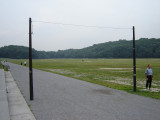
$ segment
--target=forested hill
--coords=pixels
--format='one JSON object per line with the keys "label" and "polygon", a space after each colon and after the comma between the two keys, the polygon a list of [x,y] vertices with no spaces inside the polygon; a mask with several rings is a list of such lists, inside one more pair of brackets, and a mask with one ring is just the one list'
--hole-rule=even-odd
{"label": "forested hill", "polygon": [[[51,58],[132,58],[133,42],[131,39],[131,41],[123,40],[118,40],[120,41],[109,42],[98,44],[96,44],[92,46],[81,49],[76,49],[60,50],[56,52],[50,51],[51,52],[39,51],[33,49],[33,58],[37,59]],[[144,38],[140,38],[142,39],[136,40],[136,57],[139,58],[160,58],[160,38],[158,39],[153,39],[155,38],[150,39]],[[4,58],[23,59],[27,59],[28,57],[28,48],[29,47],[9,45],[11,46],[5,46],[0,48],[0,58]]]}

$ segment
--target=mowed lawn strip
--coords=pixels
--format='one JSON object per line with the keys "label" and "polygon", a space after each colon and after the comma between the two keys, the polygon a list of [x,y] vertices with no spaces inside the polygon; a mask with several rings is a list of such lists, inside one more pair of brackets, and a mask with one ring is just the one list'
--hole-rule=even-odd
{"label": "mowed lawn strip", "polygon": [[[93,83],[112,88],[121,90],[126,91],[130,93],[136,94],[153,98],[160,99],[160,93],[159,91],[153,92],[142,90],[145,89],[145,77],[144,73],[146,68],[149,63],[152,65],[153,73],[154,71],[154,76],[152,88],[156,90],[160,90],[160,59],[138,59],[136,60],[137,76],[137,91],[133,93],[133,60],[131,59],[34,59],[33,62],[33,68],[38,69],[58,74],[82,80]],[[29,65],[28,60],[12,59],[8,59],[9,62],[15,63],[20,65],[20,63],[25,61],[27,62],[27,66]]]}

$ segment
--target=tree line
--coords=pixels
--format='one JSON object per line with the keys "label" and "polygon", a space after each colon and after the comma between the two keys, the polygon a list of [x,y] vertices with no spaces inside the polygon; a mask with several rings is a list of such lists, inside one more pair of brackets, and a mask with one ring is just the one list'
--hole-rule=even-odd
{"label": "tree line", "polygon": [[[40,59],[59,58],[132,58],[133,52],[132,53],[133,47],[133,41],[131,40],[118,40],[120,41],[115,41],[97,44],[92,45],[92,46],[81,49],[72,49],[53,51],[47,51],[49,52],[43,51],[38,51],[34,49],[32,49],[32,55],[33,59]],[[159,39],[153,38],[150,39],[146,38],[142,38],[138,40],[136,40],[136,57],[139,58],[160,58],[160,37]],[[28,59],[29,57],[29,48],[27,47],[21,46],[11,45],[9,46],[5,46],[0,48],[0,58],[4,58],[21,59]]]}

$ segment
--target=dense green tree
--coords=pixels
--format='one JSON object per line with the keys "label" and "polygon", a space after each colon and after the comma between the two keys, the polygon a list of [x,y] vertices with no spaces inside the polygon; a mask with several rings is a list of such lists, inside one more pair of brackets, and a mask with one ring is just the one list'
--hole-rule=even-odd
{"label": "dense green tree", "polygon": [[[109,42],[97,44],[95,44],[92,46],[81,49],[76,49],[60,50],[56,51],[58,52],[50,51],[49,52],[43,51],[38,51],[34,49],[32,49],[32,55],[34,59],[39,59],[58,58],[132,58],[133,42],[132,40],[118,40],[120,41]],[[136,40],[136,57],[139,58],[160,58],[160,39],[151,38],[151,39],[146,38],[142,38],[138,40]],[[5,46],[0,48],[0,58],[4,58],[23,59],[28,59],[29,54],[28,51],[29,51],[28,47],[11,45],[9,46]]]}

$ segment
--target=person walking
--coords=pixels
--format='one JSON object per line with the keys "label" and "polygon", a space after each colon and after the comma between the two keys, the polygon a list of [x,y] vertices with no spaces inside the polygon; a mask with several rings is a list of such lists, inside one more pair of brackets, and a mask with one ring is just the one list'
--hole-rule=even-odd
{"label": "person walking", "polygon": [[146,80],[146,90],[148,87],[149,84],[149,91],[151,89],[151,85],[153,77],[153,72],[151,68],[151,64],[148,64],[148,67],[145,72]]}

